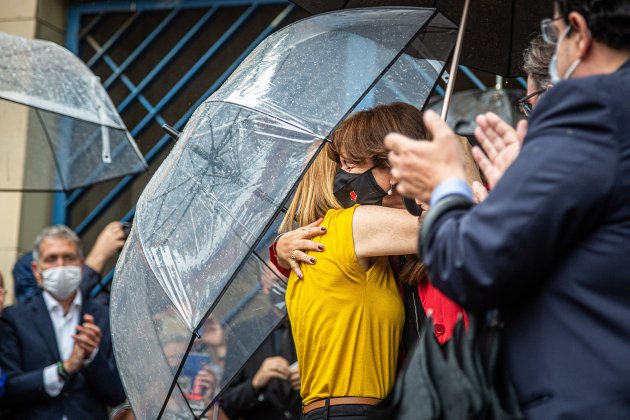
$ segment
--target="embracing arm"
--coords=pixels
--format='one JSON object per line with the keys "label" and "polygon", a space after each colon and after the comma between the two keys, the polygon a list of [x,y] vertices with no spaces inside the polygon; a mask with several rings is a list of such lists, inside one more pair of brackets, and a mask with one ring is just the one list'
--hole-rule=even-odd
{"label": "embracing arm", "polygon": [[586,237],[604,216],[614,185],[619,153],[614,132],[615,122],[610,119],[612,112],[605,101],[592,92],[585,92],[570,82],[564,82],[548,93],[534,115],[520,156],[512,164],[485,201],[469,211],[455,210],[442,215],[426,237],[422,237],[423,257],[433,284],[454,300],[470,309],[481,309],[513,303],[539,286],[549,275],[555,264]]}
{"label": "embracing arm", "polygon": [[358,206],[355,210],[353,220],[353,234],[355,253],[359,259],[381,256],[411,254],[417,251],[417,239],[419,228],[418,218],[409,214],[406,210],[389,208],[377,206]]}

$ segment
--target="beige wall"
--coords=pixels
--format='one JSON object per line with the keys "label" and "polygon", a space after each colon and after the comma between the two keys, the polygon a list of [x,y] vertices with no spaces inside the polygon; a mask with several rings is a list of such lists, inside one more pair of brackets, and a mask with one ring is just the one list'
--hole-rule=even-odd
{"label": "beige wall", "polygon": [[[40,230],[51,222],[52,208],[52,194],[36,193],[0,192],[0,256],[0,271],[4,274],[6,287],[8,292],[7,301],[13,303],[14,297],[11,270],[16,258],[23,252],[30,249],[33,239]],[[67,11],[67,0],[1,0],[0,13],[0,31],[29,38],[38,38],[50,40],[63,45],[65,41],[65,22]],[[2,130],[0,142],[0,170],[4,171],[21,180],[24,169],[24,150],[28,133],[27,113],[24,108],[4,105],[0,102],[0,126]]]}

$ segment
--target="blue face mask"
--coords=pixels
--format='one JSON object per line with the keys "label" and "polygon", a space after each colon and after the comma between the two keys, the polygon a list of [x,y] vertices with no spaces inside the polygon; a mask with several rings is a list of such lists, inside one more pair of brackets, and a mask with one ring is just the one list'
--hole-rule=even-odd
{"label": "blue face mask", "polygon": [[573,73],[581,62],[581,59],[579,58],[571,65],[563,77],[560,76],[558,72],[557,65],[558,58],[557,58],[559,46],[562,40],[568,35],[572,28],[569,26],[558,40],[556,45],[556,49],[553,55],[549,65],[549,73],[551,84],[555,85],[562,80],[566,80],[570,78]]}

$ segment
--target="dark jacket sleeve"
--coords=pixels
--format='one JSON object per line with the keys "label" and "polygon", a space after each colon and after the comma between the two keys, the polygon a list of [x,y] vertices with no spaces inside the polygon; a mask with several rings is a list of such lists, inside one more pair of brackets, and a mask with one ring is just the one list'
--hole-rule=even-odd
{"label": "dark jacket sleeve", "polygon": [[562,258],[577,241],[589,234],[597,220],[601,218],[610,202],[618,168],[620,154],[615,139],[615,122],[604,93],[598,92],[594,85],[576,84],[574,80],[561,83],[545,95],[539,104],[530,122],[530,127],[520,155],[484,202],[467,211],[455,210],[441,217],[423,241],[427,241],[423,257],[433,284],[451,298],[468,309],[485,309],[514,303],[539,285],[553,270],[553,262]]}
{"label": "dark jacket sleeve", "polygon": [[43,369],[39,369],[27,372],[23,371],[22,354],[22,350],[19,345],[18,335],[16,330],[15,323],[19,322],[19,318],[15,317],[16,313],[12,308],[7,308],[0,319],[0,367],[6,376],[4,403],[16,404],[35,403],[51,400],[53,398],[45,391],[43,377]]}
{"label": "dark jacket sleeve", "polygon": [[259,405],[258,397],[258,393],[255,392],[251,384],[251,379],[245,377],[245,375],[241,372],[223,394],[221,401],[221,406],[230,419],[236,419],[242,417],[247,417]]}
{"label": "dark jacket sleeve", "polygon": [[92,290],[101,280],[101,275],[97,272],[87,265],[83,266],[82,278],[80,288],[84,296],[89,297]]}

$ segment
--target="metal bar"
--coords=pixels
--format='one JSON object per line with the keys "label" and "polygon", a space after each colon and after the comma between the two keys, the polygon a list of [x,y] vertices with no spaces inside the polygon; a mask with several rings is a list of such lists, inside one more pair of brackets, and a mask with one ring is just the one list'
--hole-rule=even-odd
{"label": "metal bar", "polygon": [[[261,42],[274,30],[291,11],[296,6],[289,4],[253,42],[243,52],[230,66],[211,86],[189,109],[173,126],[182,132],[182,126],[190,117],[193,113],[214,91],[220,87],[229,76],[253,50]],[[135,177],[135,175],[128,175],[119,182],[98,205],[79,225],[74,231],[80,235],[82,231],[91,225],[102,211],[114,200]],[[145,156],[145,162],[150,163],[171,140],[168,135],[164,135],[160,140]]]}
{"label": "metal bar", "polygon": [[104,13],[101,12],[90,21],[85,27],[81,29],[78,35],[78,38],[81,39],[95,27],[100,21],[103,17]]}
{"label": "metal bar", "polygon": [[136,12],[128,18],[123,23],[117,31],[102,45],[88,61],[87,64],[88,67],[92,67],[99,59],[102,55],[106,53],[111,47],[125,32],[131,25],[141,14],[141,12]]}
{"label": "metal bar", "polygon": [[[251,5],[253,0],[164,0],[160,1],[152,0],[138,0],[134,1],[126,0],[120,0],[116,1],[109,1],[104,3],[94,2],[86,4],[78,4],[71,6],[76,9],[78,13],[86,14],[102,12],[122,12],[149,11],[169,9],[175,6],[185,9],[215,6],[219,7],[228,6],[238,6]],[[257,4],[287,4],[289,0],[258,0]]]}
{"label": "metal bar", "polygon": [[203,26],[217,10],[217,8],[213,7],[206,12],[195,24],[160,61],[127,97],[118,105],[117,109],[119,113],[122,113],[131,102],[155,77],[180,51]]}
{"label": "metal bar", "polygon": [[[139,94],[138,97],[139,102],[144,106],[147,111],[151,112],[154,108],[152,104],[141,94]],[[103,60],[108,66],[113,71],[117,71],[118,67],[108,54],[103,54]],[[133,83],[124,73],[121,77],[121,79],[125,85],[129,90],[133,90],[137,88]],[[86,38],[87,42],[92,46],[96,48],[100,48],[98,42],[92,37],[88,35]],[[160,115],[156,113],[155,119],[160,123],[160,125],[165,123],[165,121]]]}
{"label": "metal bar", "polygon": [[170,23],[176,16],[179,12],[180,8],[176,6],[160,23],[142,42],[123,62],[113,74],[105,81],[104,86],[106,90],[126,69],[129,65],[135,61],[138,57]]}
{"label": "metal bar", "polygon": [[457,72],[464,36],[466,26],[469,13],[470,3],[471,0],[465,0],[465,2],[457,38],[452,60],[451,67],[449,74],[450,75],[445,94],[443,107],[441,115],[442,120],[446,121],[451,98],[453,93]]}
{"label": "metal bar", "polygon": [[132,131],[132,136],[136,136],[153,117],[155,112],[157,112],[169,102],[178,92],[197,72],[223,45],[233,34],[253,13],[258,6],[253,3],[230,27],[215,43],[187,72],[169,91],[158,103],[155,107],[155,111],[148,114],[143,119]]}
{"label": "metal bar", "polygon": [[459,65],[459,70],[461,70],[469,79],[476,87],[482,91],[486,91],[487,90],[487,86],[471,71],[468,67],[463,65]]}

